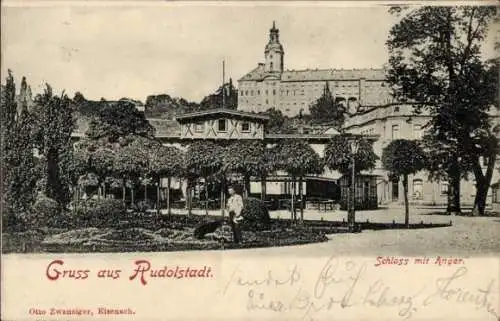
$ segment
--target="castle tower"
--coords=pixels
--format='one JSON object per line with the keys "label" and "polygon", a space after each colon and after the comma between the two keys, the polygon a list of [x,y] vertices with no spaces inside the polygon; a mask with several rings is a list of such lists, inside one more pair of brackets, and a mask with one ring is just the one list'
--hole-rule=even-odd
{"label": "castle tower", "polygon": [[270,30],[269,37],[269,41],[265,48],[265,71],[268,72],[279,72],[279,73],[283,72],[284,62],[284,51],[282,46],[279,41],[279,29],[275,28],[275,23],[273,20],[273,25]]}

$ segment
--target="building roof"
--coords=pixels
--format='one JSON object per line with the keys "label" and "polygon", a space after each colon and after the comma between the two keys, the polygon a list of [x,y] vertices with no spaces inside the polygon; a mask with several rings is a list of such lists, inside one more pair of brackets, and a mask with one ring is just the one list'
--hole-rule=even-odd
{"label": "building roof", "polygon": [[303,81],[322,81],[345,80],[357,80],[361,79],[372,80],[385,80],[386,76],[385,73],[385,69],[316,69],[294,70],[287,70],[281,73],[282,74],[276,73],[265,72],[264,68],[264,64],[260,63],[257,67],[238,80],[241,81],[261,81],[270,76],[278,77],[282,82]]}
{"label": "building roof", "polygon": [[385,69],[324,69],[322,70],[318,69],[314,70],[310,69],[304,70],[288,70],[283,72],[281,76],[281,81],[316,81],[339,80],[356,80],[360,79],[373,80],[385,80]]}
{"label": "building roof", "polygon": [[238,81],[256,81],[263,80],[268,73],[265,72],[264,64],[263,63],[259,63],[256,68],[255,68],[239,79]]}
{"label": "building roof", "polygon": [[190,113],[185,114],[181,115],[175,117],[176,121],[183,122],[190,120],[200,118],[206,118],[206,117],[223,115],[230,116],[234,116],[252,119],[258,121],[269,121],[269,116],[261,114],[252,113],[229,109],[210,109],[212,110],[207,110]]}

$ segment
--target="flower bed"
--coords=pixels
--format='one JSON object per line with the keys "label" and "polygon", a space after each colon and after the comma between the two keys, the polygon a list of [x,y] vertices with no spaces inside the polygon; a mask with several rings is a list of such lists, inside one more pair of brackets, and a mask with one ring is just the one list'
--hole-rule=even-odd
{"label": "flower bed", "polygon": [[189,218],[187,223],[181,225],[178,219],[161,223],[162,227],[153,230],[140,227],[121,227],[113,228],[105,227],[99,228],[91,227],[65,231],[57,230],[48,231],[46,235],[37,235],[37,239],[31,238],[36,246],[27,247],[18,242],[26,235],[7,235],[8,240],[18,240],[17,244],[12,242],[4,243],[3,253],[14,252],[49,252],[53,253],[86,252],[134,252],[204,250],[215,250],[225,248],[242,248],[279,246],[327,241],[324,234],[313,229],[301,228],[276,227],[271,230],[257,232],[243,231],[244,244],[234,244],[230,242],[232,234],[226,232],[225,241],[206,234],[205,238],[199,240],[194,237],[194,228],[186,225],[194,225],[207,219],[206,217],[196,219]]}

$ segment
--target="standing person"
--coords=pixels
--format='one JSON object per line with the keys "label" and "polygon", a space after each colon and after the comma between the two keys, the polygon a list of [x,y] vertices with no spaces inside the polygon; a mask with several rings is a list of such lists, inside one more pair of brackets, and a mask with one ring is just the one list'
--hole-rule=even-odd
{"label": "standing person", "polygon": [[243,219],[241,213],[243,209],[243,201],[242,196],[237,193],[234,186],[231,186],[227,189],[230,196],[227,202],[227,210],[229,213],[229,218],[230,224],[233,234],[233,242],[238,243],[242,241],[241,226],[241,222]]}

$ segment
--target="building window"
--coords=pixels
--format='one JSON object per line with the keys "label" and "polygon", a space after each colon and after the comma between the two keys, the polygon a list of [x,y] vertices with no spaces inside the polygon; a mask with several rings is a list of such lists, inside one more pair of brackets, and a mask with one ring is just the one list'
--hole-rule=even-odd
{"label": "building window", "polygon": [[400,126],[398,125],[392,125],[392,139],[399,139],[400,137]]}
{"label": "building window", "polygon": [[447,195],[448,193],[449,186],[448,182],[441,182],[440,186],[440,190],[442,195]]}
{"label": "building window", "polygon": [[248,96],[248,91],[249,90],[245,91],[245,95]]}
{"label": "building window", "polygon": [[396,113],[400,111],[400,107],[399,106],[395,106],[394,108],[394,112]]}
{"label": "building window", "polygon": [[254,91],[252,89],[251,93],[252,97],[254,95]]}
{"label": "building window", "polygon": [[260,95],[260,90],[257,90],[257,94]]}
{"label": "building window", "polygon": [[242,89],[240,92],[241,96],[244,96],[244,91]]}
{"label": "building window", "polygon": [[424,199],[423,198],[423,181],[420,179],[414,179],[413,182],[413,199],[418,200]]}
{"label": "building window", "polygon": [[273,89],[273,95],[276,95],[276,91],[277,90]]}
{"label": "building window", "polygon": [[250,123],[248,122],[244,122],[242,123],[241,124],[241,131],[244,132],[250,132]]}
{"label": "building window", "polygon": [[226,132],[227,130],[227,123],[226,119],[219,119],[218,122],[218,131],[221,132]]}
{"label": "building window", "polygon": [[270,71],[273,71],[273,62],[270,62]]}
{"label": "building window", "polygon": [[266,104],[269,104],[269,102],[267,98],[266,100]]}
{"label": "building window", "polygon": [[268,90],[265,90],[265,94],[268,95]]}
{"label": "building window", "polygon": [[197,122],[199,123],[195,123],[195,132],[200,133],[204,132],[205,125],[204,122]]}
{"label": "building window", "polygon": [[413,127],[413,132],[415,140],[416,139],[422,139],[422,130],[421,125],[417,124],[416,123]]}

